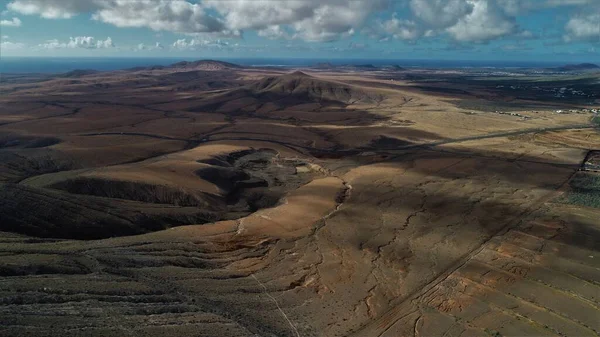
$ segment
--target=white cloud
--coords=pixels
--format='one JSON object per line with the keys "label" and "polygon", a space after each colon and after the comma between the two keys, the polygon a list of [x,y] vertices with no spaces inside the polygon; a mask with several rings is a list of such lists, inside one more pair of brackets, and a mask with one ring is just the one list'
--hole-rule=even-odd
{"label": "white cloud", "polygon": [[351,1],[339,0],[292,0],[283,2],[277,1],[258,1],[236,0],[223,1],[219,0],[209,0],[204,2],[206,6],[212,7],[222,15],[226,26],[233,30],[254,29],[262,32],[262,34],[272,36],[274,26],[287,25],[292,31],[289,38],[298,38],[310,41],[329,41],[353,34],[356,28],[360,28],[371,12],[384,9],[388,0],[355,0]]}
{"label": "white cloud", "polygon": [[164,47],[161,43],[157,42],[153,45],[149,45],[151,46],[146,45],[143,43],[138,44],[134,49],[134,50],[139,51],[151,51],[162,50],[165,48]]}
{"label": "white cloud", "polygon": [[45,43],[37,45],[41,48],[46,49],[55,49],[66,48],[68,44],[64,43],[60,43],[59,40],[55,39],[51,39],[53,40],[47,40]]}
{"label": "white cloud", "polygon": [[516,33],[518,31],[518,27],[514,18],[509,16],[491,0],[468,0],[473,6],[472,12],[463,17],[454,25],[445,30],[457,41],[464,42],[485,42]]}
{"label": "white cloud", "polygon": [[[507,14],[515,16],[520,14],[531,9],[531,6],[535,6],[535,2],[530,1],[514,0],[497,0],[498,6],[502,8]],[[536,3],[539,5],[539,1]]]}
{"label": "white cloud", "polygon": [[309,41],[332,41],[344,37],[350,36],[354,34],[354,27],[360,25],[365,19],[364,15],[368,12],[366,8],[358,8],[364,5],[362,2],[351,2],[344,6],[330,6],[328,5],[316,7],[313,12],[313,15],[291,25],[295,31],[294,37]]}
{"label": "white cloud", "polygon": [[281,25],[272,25],[260,30],[259,29],[258,34],[259,36],[271,39],[273,39],[290,38],[290,35],[283,29]]}
{"label": "white cloud", "polygon": [[199,4],[193,4],[189,2],[181,0],[139,0],[135,1],[127,0],[112,0],[111,4],[97,11],[93,16],[94,19],[120,27],[146,27],[156,31],[167,31],[183,33],[203,33],[224,31],[226,29],[220,20],[207,14],[204,8]]}
{"label": "white cloud", "polygon": [[407,20],[403,20],[399,19],[394,15],[391,19],[384,22],[380,24],[383,31],[393,37],[393,38],[405,40],[414,40],[420,37],[422,33],[420,29],[414,21]]}
{"label": "white cloud", "polygon": [[432,37],[447,34],[456,42],[483,42],[510,35],[519,34],[518,38],[530,38],[534,35],[530,32],[520,32],[515,17],[507,13],[512,9],[504,8],[518,3],[511,0],[409,0],[409,7],[412,12],[412,19],[403,19],[394,14],[391,19],[379,24],[379,34],[385,36],[406,40],[414,41],[422,37]]}
{"label": "white cloud", "polygon": [[186,33],[220,32],[226,30],[220,20],[207,14],[203,6],[183,0],[15,0],[8,4],[8,9],[27,15],[39,15],[44,18],[55,19],[67,19],[82,13],[94,13],[91,18],[120,27],[143,27],[158,31],[166,31]]}
{"label": "white cloud", "polygon": [[94,48],[93,46],[94,40],[93,38],[89,39],[89,36],[88,39],[84,40],[83,43],[76,43],[75,45],[80,48],[80,44],[83,48],[89,48],[91,45],[91,49],[111,48],[115,46],[114,45],[112,40],[109,36],[106,40],[102,41],[103,40],[96,41],[96,44]]}
{"label": "white cloud", "polygon": [[430,27],[441,28],[445,28],[456,24],[459,20],[473,11],[474,5],[471,1],[465,0],[411,0],[410,5],[411,9],[415,16],[420,19]]}
{"label": "white cloud", "polygon": [[[393,38],[413,41],[422,37],[449,36],[454,42],[485,42],[503,37],[528,38],[518,26],[516,17],[530,11],[553,7],[568,6],[570,10],[595,8],[600,0],[349,0],[120,0],[12,0],[7,5],[8,11],[52,19],[66,19],[82,13],[90,14],[94,20],[120,27],[130,27],[147,28],[158,32],[165,31],[198,36],[226,37],[241,36],[244,30],[255,30],[259,36],[272,39],[300,39],[308,41],[331,41],[350,36],[363,29],[365,22],[373,17],[373,13],[383,13],[392,6],[409,10],[407,16],[394,16],[386,21],[371,24],[364,30],[381,38]],[[597,37],[597,14],[600,10],[578,13],[571,18],[565,28],[565,41],[594,41]],[[2,20],[2,25],[19,25],[20,21],[10,20]],[[195,49],[200,45],[192,45]]]}
{"label": "white cloud", "polygon": [[524,30],[515,35],[517,38],[524,39],[534,39],[538,37],[537,35],[532,32],[528,30]]}
{"label": "white cloud", "polygon": [[432,29],[428,30],[423,34],[423,36],[428,37],[433,37],[437,35],[437,32],[434,30],[430,30]]}
{"label": "white cloud", "polygon": [[22,0],[15,0],[7,5],[7,8],[12,11],[28,15],[39,15],[42,17],[50,19],[65,19],[70,18],[80,13],[91,11],[99,8],[101,2],[108,2],[104,0]]}
{"label": "white cloud", "polygon": [[78,37],[71,37],[68,42],[61,42],[57,39],[49,40],[42,44],[39,44],[38,47],[45,49],[66,49],[68,48],[73,49],[77,48],[88,49],[102,49],[115,47],[112,40],[109,36],[106,40],[97,40],[93,37],[85,36],[80,36]]}
{"label": "white cloud", "polygon": [[13,17],[12,20],[1,20],[0,22],[0,26],[15,27],[19,27],[23,24],[22,23],[20,19],[16,17]]}
{"label": "white cloud", "polygon": [[229,42],[218,39],[216,40],[193,38],[188,40],[186,39],[179,39],[175,41],[172,45],[172,49],[181,50],[197,50],[203,48],[215,48],[220,49],[225,48],[230,46]]}
{"label": "white cloud", "polygon": [[22,49],[26,46],[22,43],[18,43],[14,42],[5,41],[0,43],[0,49],[3,50],[15,50]]}
{"label": "white cloud", "polygon": [[182,50],[188,49],[190,45],[193,45],[193,42],[188,43],[186,39],[178,39],[173,43],[172,48]]}
{"label": "white cloud", "polygon": [[264,29],[270,26],[284,24],[290,24],[298,22],[308,18],[314,15],[314,10],[319,7],[316,1],[308,1],[304,0],[296,1],[287,1],[284,5],[277,1],[257,1],[235,0],[226,1],[216,0],[209,0],[204,3],[213,8],[223,15],[227,26],[233,29]]}
{"label": "white cloud", "polygon": [[507,14],[515,16],[516,15],[520,15],[527,12],[541,9],[550,8],[569,6],[581,6],[591,4],[598,0],[495,0],[497,3]]}
{"label": "white cloud", "polygon": [[600,42],[600,7],[585,14],[580,14],[573,17],[567,22],[565,29],[565,34],[564,38],[567,42],[574,41],[581,41]]}

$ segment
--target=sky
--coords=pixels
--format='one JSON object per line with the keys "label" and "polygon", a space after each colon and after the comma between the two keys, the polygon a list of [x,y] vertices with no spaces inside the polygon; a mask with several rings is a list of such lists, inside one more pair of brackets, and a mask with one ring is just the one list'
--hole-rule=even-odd
{"label": "sky", "polygon": [[196,0],[0,0],[0,56],[90,57],[286,58],[420,59],[451,60],[537,60],[573,62],[587,62],[600,61],[600,0]]}

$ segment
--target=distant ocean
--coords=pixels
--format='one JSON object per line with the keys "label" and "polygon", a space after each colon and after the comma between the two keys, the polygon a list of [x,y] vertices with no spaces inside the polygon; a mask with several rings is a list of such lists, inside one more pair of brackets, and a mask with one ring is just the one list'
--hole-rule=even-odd
{"label": "distant ocean", "polygon": [[[329,63],[335,65],[364,65],[368,64],[376,66],[393,65],[411,68],[440,68],[444,69],[459,68],[543,68],[563,65],[568,62],[561,63],[524,61],[496,61],[440,60],[403,60],[381,59],[303,59],[285,58],[287,59],[218,58],[218,60],[249,66],[307,67],[322,63]],[[182,61],[194,61],[202,58],[77,58],[5,57],[0,59],[0,73],[63,73],[78,69],[90,69],[102,71],[118,70],[142,66],[167,65]]]}

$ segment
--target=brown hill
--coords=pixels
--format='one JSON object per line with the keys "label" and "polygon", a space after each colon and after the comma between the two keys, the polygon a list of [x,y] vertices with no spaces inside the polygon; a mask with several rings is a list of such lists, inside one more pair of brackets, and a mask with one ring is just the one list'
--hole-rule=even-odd
{"label": "brown hill", "polygon": [[365,91],[359,88],[342,83],[328,81],[297,71],[292,73],[279,76],[267,77],[240,88],[233,89],[204,100],[198,105],[190,109],[190,111],[214,111],[222,113],[245,113],[281,111],[291,109],[306,109],[308,104],[314,105],[309,111],[333,108],[337,110],[356,103],[369,104],[380,102],[385,98],[381,95]]}
{"label": "brown hill", "polygon": [[167,71],[171,70],[178,71],[218,71],[234,69],[238,69],[243,68],[236,64],[231,63],[222,61],[212,60],[199,60],[197,61],[191,61],[193,62],[184,61],[176,63],[166,66],[157,65],[145,67],[136,67],[125,70],[128,71],[156,71],[154,70]]}
{"label": "brown hill", "polygon": [[241,68],[240,66],[235,64],[221,61],[211,60],[201,60],[197,61],[189,62],[185,61],[176,63],[170,66],[169,68],[192,70],[217,71],[222,70],[233,69],[237,69]]}
{"label": "brown hill", "polygon": [[321,110],[325,108],[343,108],[349,105],[358,103],[371,104],[379,102],[385,98],[381,95],[365,91],[359,88],[342,83],[324,80],[296,70],[296,72],[279,76],[267,77],[240,88],[233,89],[204,100],[197,106],[192,108],[191,111],[216,111],[224,113],[235,113],[239,112],[246,113],[265,110],[274,111],[313,104],[318,105]]}
{"label": "brown hill", "polygon": [[267,77],[259,81],[248,86],[248,90],[255,96],[265,96],[280,95],[293,96],[299,98],[304,98],[311,101],[330,101],[348,104],[359,102],[371,103],[382,98],[345,84],[322,80],[299,71],[289,74],[273,77]]}
{"label": "brown hill", "polygon": [[235,73],[231,72],[219,72],[208,70],[193,70],[189,71],[182,71],[172,72],[156,77],[157,81],[154,85],[159,86],[169,86],[175,91],[196,91],[222,89],[239,87],[241,84],[237,81]]}
{"label": "brown hill", "polygon": [[[16,184],[1,184],[0,189],[0,197],[3,201],[0,205],[0,231],[6,231],[41,237],[81,239],[85,240],[146,233],[180,225],[195,223],[200,224],[223,219],[235,218],[240,215],[225,212],[209,210],[193,206],[174,207],[167,204],[156,204],[112,198],[67,193],[62,190],[30,187]],[[135,192],[140,196],[150,190],[146,189],[139,189]],[[182,197],[168,191],[173,199]],[[151,191],[161,193],[166,191]]]}

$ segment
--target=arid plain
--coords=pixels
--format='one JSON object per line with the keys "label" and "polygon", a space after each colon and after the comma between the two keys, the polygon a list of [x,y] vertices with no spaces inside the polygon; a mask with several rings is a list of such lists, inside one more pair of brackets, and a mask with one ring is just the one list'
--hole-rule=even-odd
{"label": "arid plain", "polygon": [[[4,76],[0,86],[0,336],[578,336],[597,336],[600,332],[600,182],[597,173],[580,171],[590,151],[600,149],[600,133],[592,113],[582,112],[590,104],[600,105],[600,74],[580,76],[552,75],[550,80],[528,77],[510,87],[511,77],[488,81],[458,73],[400,69],[338,69],[323,67],[299,70],[246,68],[222,62],[204,61],[112,72],[77,71],[58,76]],[[548,98],[538,92],[582,84],[593,96],[583,100]]]}

